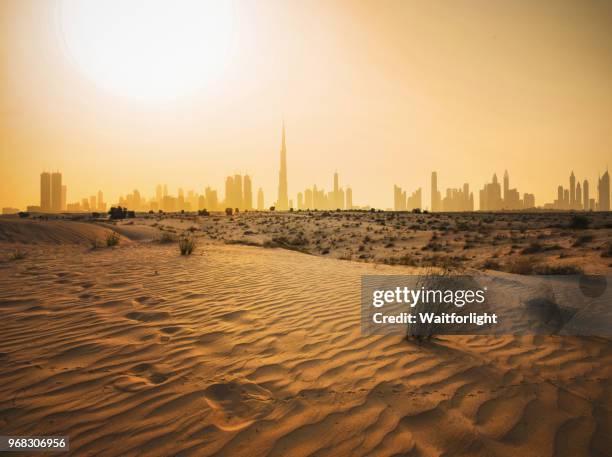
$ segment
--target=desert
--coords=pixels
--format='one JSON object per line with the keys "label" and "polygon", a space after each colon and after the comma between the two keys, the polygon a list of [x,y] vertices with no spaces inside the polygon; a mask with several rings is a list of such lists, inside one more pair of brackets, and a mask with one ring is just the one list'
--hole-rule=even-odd
{"label": "desert", "polygon": [[[484,215],[341,212],[298,214],[255,213],[144,215],[121,221],[62,218],[1,217],[0,311],[3,331],[0,343],[0,429],[8,435],[67,435],[72,455],[246,455],[253,456],[364,455],[567,456],[608,455],[612,425],[612,345],[607,337],[550,335],[439,336],[423,341],[409,341],[402,335],[361,335],[359,323],[360,276],[414,274],[433,267],[488,271],[511,277],[524,277],[508,267],[526,256],[532,268],[609,273],[610,215],[589,215],[589,228],[573,229],[570,214],[526,216],[519,214]],[[477,234],[454,229],[467,221],[490,220],[491,230]],[[182,236],[192,236],[197,243],[191,256],[182,256],[177,243]],[[520,254],[535,242],[563,247]],[[426,249],[435,233],[440,250]],[[495,259],[499,268],[486,270],[488,259]],[[362,251],[358,242],[371,237]],[[576,244],[586,234],[590,241]]]}

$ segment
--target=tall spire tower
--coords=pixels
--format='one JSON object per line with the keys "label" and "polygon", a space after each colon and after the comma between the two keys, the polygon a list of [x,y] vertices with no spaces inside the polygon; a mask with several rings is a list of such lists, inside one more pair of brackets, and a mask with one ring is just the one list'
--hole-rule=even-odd
{"label": "tall spire tower", "polygon": [[280,155],[280,161],[279,182],[278,193],[277,210],[284,211],[289,210],[288,195],[287,172],[286,155],[285,132],[285,126],[283,120],[282,133],[282,141]]}

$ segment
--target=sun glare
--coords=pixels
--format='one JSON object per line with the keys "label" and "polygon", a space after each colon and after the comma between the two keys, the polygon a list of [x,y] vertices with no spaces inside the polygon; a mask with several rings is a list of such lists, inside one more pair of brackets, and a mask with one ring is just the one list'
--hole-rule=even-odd
{"label": "sun glare", "polygon": [[61,0],[59,19],[60,27],[67,52],[80,69],[97,85],[122,96],[144,99],[165,99],[184,96],[221,77],[230,59],[234,40],[234,19],[233,3],[226,1],[196,0]]}

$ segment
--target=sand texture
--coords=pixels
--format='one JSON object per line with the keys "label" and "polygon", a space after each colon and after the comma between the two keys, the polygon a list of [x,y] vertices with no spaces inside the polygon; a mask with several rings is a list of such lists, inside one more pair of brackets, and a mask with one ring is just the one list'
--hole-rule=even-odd
{"label": "sand texture", "polygon": [[[225,456],[609,456],[612,442],[612,343],[604,338],[537,336],[444,336],[421,343],[407,341],[400,335],[362,337],[360,330],[360,279],[362,275],[415,273],[414,267],[382,265],[309,255],[286,249],[206,243],[205,238],[191,257],[180,256],[175,243],[137,241],[145,231],[123,232],[133,239],[113,248],[90,249],[86,244],[92,238],[104,236],[108,228],[86,223],[13,223],[0,225],[0,252],[5,259],[19,245],[25,257],[0,263],[0,430],[2,435],[69,435],[72,455]],[[21,246],[24,237],[37,242]]]}

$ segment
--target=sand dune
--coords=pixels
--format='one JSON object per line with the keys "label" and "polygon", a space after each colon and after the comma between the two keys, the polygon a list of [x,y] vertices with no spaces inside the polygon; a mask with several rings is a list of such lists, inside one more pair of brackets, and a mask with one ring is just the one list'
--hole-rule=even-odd
{"label": "sand dune", "polygon": [[97,224],[73,221],[54,220],[46,221],[38,221],[30,219],[5,218],[0,218],[0,243],[39,244],[90,244],[96,241],[103,242],[108,234],[111,233],[111,229]]}
{"label": "sand dune", "polygon": [[[73,455],[193,455],[304,456],[381,455],[549,456],[609,455],[612,420],[612,346],[607,339],[568,337],[444,337],[422,344],[405,341],[401,336],[360,336],[359,286],[361,275],[414,272],[406,267],[393,267],[328,259],[285,250],[238,246],[202,245],[192,257],[180,257],[175,244],[133,243],[114,249],[83,250],[77,246],[33,247],[24,260],[0,264],[0,315],[3,329],[0,341],[0,431],[10,435],[69,435]],[[68,240],[81,239],[59,224]],[[96,235],[106,229],[80,223]],[[13,238],[23,227],[11,225]]]}

